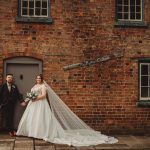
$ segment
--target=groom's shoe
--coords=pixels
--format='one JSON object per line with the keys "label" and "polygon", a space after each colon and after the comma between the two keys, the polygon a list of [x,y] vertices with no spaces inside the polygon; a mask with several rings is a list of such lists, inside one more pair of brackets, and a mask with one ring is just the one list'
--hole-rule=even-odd
{"label": "groom's shoe", "polygon": [[13,131],[13,136],[16,136],[16,131]]}
{"label": "groom's shoe", "polygon": [[10,130],[9,135],[13,137],[14,136],[16,136],[16,131],[11,131]]}
{"label": "groom's shoe", "polygon": [[9,133],[10,136],[14,136],[13,132],[11,130]]}

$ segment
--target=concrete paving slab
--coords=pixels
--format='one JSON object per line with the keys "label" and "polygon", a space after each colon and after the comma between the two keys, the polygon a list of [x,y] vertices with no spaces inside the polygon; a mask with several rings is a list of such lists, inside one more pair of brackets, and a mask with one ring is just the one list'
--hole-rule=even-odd
{"label": "concrete paving slab", "polygon": [[35,146],[35,150],[55,150],[55,146],[53,145],[54,146],[50,145],[52,146]]}
{"label": "concrete paving slab", "polygon": [[[16,148],[15,146],[14,150],[35,150],[32,148],[24,148],[26,147],[22,148]],[[0,148],[0,150],[1,150],[1,149]]]}
{"label": "concrete paving slab", "polygon": [[12,150],[12,148],[10,147],[0,147],[0,150]]}
{"label": "concrete paving slab", "polygon": [[15,137],[12,137],[8,134],[0,134],[0,141],[6,140],[5,141],[7,140],[8,141],[14,141]]}
{"label": "concrete paving slab", "polygon": [[29,140],[33,140],[33,138],[21,136],[16,136],[16,139],[19,140],[24,140],[22,141]]}
{"label": "concrete paving slab", "polygon": [[20,140],[16,140],[15,143],[15,148],[19,148],[17,149],[22,148],[24,148],[33,149],[34,145],[33,144],[33,140],[26,140],[24,141]]}
{"label": "concrete paving slab", "polygon": [[108,150],[113,150],[111,149],[116,150],[123,150],[131,148],[127,145],[125,144],[112,144],[114,145],[110,144],[109,145],[107,144],[102,144],[94,147],[96,148],[94,149],[99,150],[103,150],[107,149]]}
{"label": "concrete paving slab", "polygon": [[43,141],[45,140],[34,139],[34,145],[37,146],[53,146],[54,144],[49,142]]}
{"label": "concrete paving slab", "polygon": [[0,141],[0,150],[12,150],[14,146],[14,141]]}
{"label": "concrete paving slab", "polygon": [[18,139],[20,140],[16,139],[15,141],[14,150],[34,150],[33,140],[31,140],[30,138],[27,140],[22,140]]}
{"label": "concrete paving slab", "polygon": [[72,146],[65,145],[61,144],[55,144],[55,150],[76,150],[76,148]]}
{"label": "concrete paving slab", "polygon": [[84,147],[85,146],[81,147],[76,147],[76,150],[95,150],[95,147],[94,146],[90,146],[86,147],[88,146]]}

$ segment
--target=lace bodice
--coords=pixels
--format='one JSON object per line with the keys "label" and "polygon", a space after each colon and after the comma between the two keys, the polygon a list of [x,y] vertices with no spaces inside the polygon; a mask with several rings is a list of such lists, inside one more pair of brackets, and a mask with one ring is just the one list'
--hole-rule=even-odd
{"label": "lace bodice", "polygon": [[35,92],[39,95],[43,93],[41,92],[46,92],[46,88],[44,84],[37,84],[34,86],[33,87],[31,90],[33,92]]}

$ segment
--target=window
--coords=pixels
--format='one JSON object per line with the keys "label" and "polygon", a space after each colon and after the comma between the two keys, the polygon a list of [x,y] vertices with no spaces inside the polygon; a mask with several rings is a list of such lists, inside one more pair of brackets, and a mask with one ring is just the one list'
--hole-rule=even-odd
{"label": "window", "polygon": [[116,21],[114,25],[117,26],[138,27],[147,27],[147,25],[144,21],[144,0],[116,0]]}
{"label": "window", "polygon": [[123,20],[138,21],[142,21],[142,0],[117,0],[117,19],[119,20]]}
{"label": "window", "polygon": [[18,0],[19,9],[18,12],[18,16],[16,20],[18,21],[29,22],[52,22],[52,19],[50,17],[50,0]]}
{"label": "window", "polygon": [[34,17],[48,17],[48,0],[22,0],[21,3],[21,16]]}
{"label": "window", "polygon": [[140,100],[150,100],[150,63],[140,63]]}

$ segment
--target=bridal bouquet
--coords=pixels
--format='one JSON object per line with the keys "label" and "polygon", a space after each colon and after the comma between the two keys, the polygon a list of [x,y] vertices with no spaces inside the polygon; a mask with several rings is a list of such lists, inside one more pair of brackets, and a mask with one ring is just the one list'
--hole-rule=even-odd
{"label": "bridal bouquet", "polygon": [[36,99],[38,95],[36,92],[30,91],[32,92],[28,92],[25,99],[25,102],[29,102],[28,101]]}

